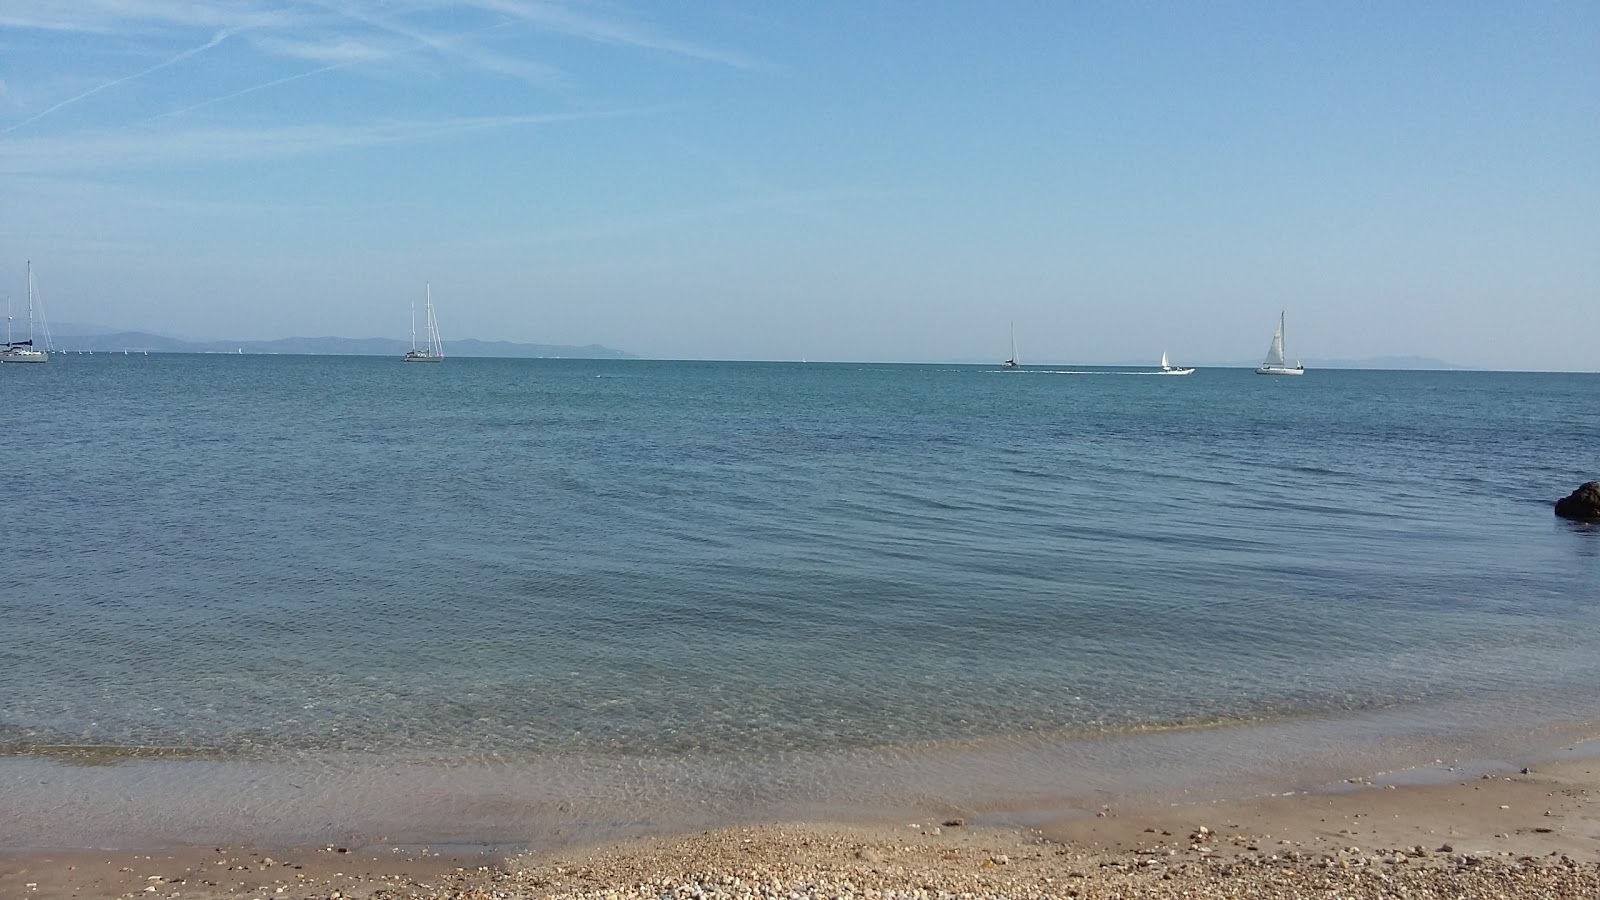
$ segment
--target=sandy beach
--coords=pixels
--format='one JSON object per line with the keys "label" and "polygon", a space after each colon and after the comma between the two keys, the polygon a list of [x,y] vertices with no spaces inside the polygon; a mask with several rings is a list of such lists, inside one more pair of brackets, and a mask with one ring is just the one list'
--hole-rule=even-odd
{"label": "sandy beach", "polygon": [[871,827],[809,823],[774,824],[533,853],[494,852],[455,848],[360,846],[266,847],[194,846],[147,852],[63,851],[0,856],[0,897],[63,900],[70,898],[371,898],[846,897],[1596,897],[1600,888],[1600,761],[1582,757],[1490,772],[1441,769],[1433,783],[1374,783],[1359,776],[1329,791],[1202,804],[1117,808],[1024,829],[984,828],[953,818]]}

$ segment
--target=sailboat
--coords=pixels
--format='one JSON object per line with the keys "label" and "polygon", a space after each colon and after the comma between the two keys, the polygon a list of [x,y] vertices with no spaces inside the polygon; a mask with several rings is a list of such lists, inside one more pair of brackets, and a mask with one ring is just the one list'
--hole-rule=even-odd
{"label": "sailboat", "polygon": [[1003,369],[1011,370],[1020,369],[1020,358],[1017,349],[1015,337],[1014,321],[1011,325],[1011,356],[1001,364]]}
{"label": "sailboat", "polygon": [[1170,365],[1167,353],[1164,350],[1161,356],[1159,375],[1169,375],[1180,376],[1193,374],[1196,370],[1194,367],[1178,367]]}
{"label": "sailboat", "polygon": [[1256,370],[1256,374],[1269,375],[1281,375],[1296,376],[1304,374],[1304,367],[1298,361],[1294,367],[1288,367],[1285,362],[1284,347],[1284,314],[1280,311],[1280,322],[1273,336],[1271,344],[1263,364]]}
{"label": "sailboat", "polygon": [[442,362],[444,356],[435,313],[431,298],[431,284],[425,282],[426,348],[418,349],[414,300],[412,306],[411,348],[404,356],[405,362]]}
{"label": "sailboat", "polygon": [[[35,347],[34,326],[35,291],[30,259],[27,263],[28,320],[28,339],[19,341],[13,340],[12,327],[12,318],[8,299],[6,321],[6,340],[4,346],[0,348],[0,363],[43,363],[49,360],[48,350]],[[47,348],[50,342],[47,323],[45,329]],[[42,308],[39,317],[43,321]]]}

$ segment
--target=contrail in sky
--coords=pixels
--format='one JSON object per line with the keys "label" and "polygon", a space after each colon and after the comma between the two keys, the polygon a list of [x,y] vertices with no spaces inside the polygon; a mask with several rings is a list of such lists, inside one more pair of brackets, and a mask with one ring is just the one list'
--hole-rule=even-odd
{"label": "contrail in sky", "polygon": [[0,135],[8,134],[39,120],[67,106],[87,98],[102,91],[145,76],[178,63],[194,55],[215,47],[240,29],[226,29],[216,33],[212,39],[203,45],[186,50],[169,59],[136,73],[107,82],[75,96],[59,102],[27,119],[1,131]]}
{"label": "contrail in sky", "polygon": [[316,69],[280,78],[243,89],[153,117],[151,121],[179,116],[195,110],[269,88],[353,65],[354,61],[324,66]]}

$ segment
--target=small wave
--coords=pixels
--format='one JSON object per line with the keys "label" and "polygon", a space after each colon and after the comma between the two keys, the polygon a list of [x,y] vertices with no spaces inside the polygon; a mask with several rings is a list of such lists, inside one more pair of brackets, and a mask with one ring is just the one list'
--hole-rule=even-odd
{"label": "small wave", "polygon": [[135,759],[195,760],[232,758],[239,755],[219,748],[141,745],[55,744],[36,744],[18,743],[0,745],[0,757],[29,756],[47,758],[57,762],[86,767],[109,766]]}
{"label": "small wave", "polygon": [[1332,476],[1349,477],[1352,473],[1314,465],[1291,465],[1286,468],[1290,471],[1315,475],[1323,475]]}

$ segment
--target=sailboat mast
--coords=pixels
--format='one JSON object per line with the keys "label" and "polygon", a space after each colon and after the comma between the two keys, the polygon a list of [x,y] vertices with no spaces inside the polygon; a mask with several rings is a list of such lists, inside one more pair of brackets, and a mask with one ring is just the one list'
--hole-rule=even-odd
{"label": "sailboat mast", "polygon": [[26,265],[29,333],[28,337],[31,343],[34,336],[33,331],[34,282],[31,272],[31,260],[27,260]]}
{"label": "sailboat mast", "polygon": [[411,350],[416,351],[415,305],[414,299],[410,301],[411,323]]}
{"label": "sailboat mast", "polygon": [[437,322],[436,313],[431,301],[431,283],[426,285],[427,313],[427,320],[429,347],[429,352],[436,357],[442,358],[442,340],[439,334]]}
{"label": "sailboat mast", "polygon": [[1279,331],[1280,337],[1279,352],[1281,358],[1279,364],[1286,367],[1288,366],[1288,358],[1284,348],[1286,344],[1282,338],[1285,330],[1285,311],[1280,310],[1280,322]]}

